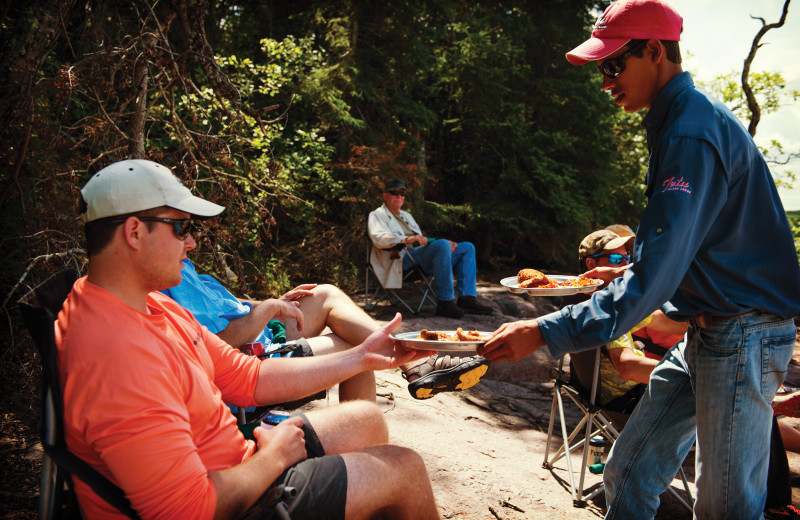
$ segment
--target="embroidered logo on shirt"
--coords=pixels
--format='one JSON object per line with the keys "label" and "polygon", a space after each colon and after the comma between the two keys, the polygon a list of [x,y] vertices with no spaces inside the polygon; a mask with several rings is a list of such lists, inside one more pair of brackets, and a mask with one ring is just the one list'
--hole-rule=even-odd
{"label": "embroidered logo on shirt", "polygon": [[688,181],[685,181],[683,177],[676,180],[675,177],[671,177],[662,182],[662,192],[675,191],[681,191],[688,194],[692,194],[693,192],[691,187]]}

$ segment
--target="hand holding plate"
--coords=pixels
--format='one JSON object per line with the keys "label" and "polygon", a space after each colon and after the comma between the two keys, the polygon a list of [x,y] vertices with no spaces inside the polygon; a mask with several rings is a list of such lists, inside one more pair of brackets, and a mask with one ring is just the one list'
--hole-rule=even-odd
{"label": "hand holding plate", "polygon": [[536,320],[523,320],[503,324],[484,345],[478,347],[477,353],[491,362],[508,361],[517,361],[533,353],[545,344],[544,340]]}

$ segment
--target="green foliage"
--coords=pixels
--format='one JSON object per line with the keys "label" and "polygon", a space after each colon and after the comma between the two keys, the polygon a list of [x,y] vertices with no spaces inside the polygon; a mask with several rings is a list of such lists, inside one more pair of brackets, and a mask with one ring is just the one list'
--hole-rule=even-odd
{"label": "green foliage", "polygon": [[[800,91],[788,89],[785,80],[780,72],[751,72],[749,76],[749,83],[759,105],[762,116],[778,111],[781,106],[794,102],[800,97]],[[697,82],[700,86],[717,97],[727,105],[741,121],[747,123],[751,118],[751,113],[741,83],[741,73],[733,71],[727,74],[718,76],[710,82]],[[760,147],[761,152],[769,163],[785,163],[784,158],[788,155],[783,146],[779,141],[772,139],[768,147]],[[775,179],[776,185],[790,189],[797,179],[795,174],[789,170],[784,170]]]}
{"label": "green foliage", "polygon": [[800,263],[800,211],[787,211],[787,217],[791,227],[794,240],[795,247],[797,252],[798,260]]}

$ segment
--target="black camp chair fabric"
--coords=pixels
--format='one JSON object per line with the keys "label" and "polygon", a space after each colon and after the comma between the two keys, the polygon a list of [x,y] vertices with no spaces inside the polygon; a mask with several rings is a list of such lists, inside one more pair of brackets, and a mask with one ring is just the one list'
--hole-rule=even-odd
{"label": "black camp chair fabric", "polygon": [[139,518],[125,496],[123,491],[85,462],[69,451],[65,442],[63,422],[63,400],[59,381],[58,360],[54,334],[54,322],[79,273],[73,269],[63,269],[21,298],[19,304],[23,318],[40,355],[42,364],[42,416],[41,439],[44,450],[39,505],[39,518],[45,519],[62,518],[81,518],[72,485],[72,476],[76,477],[87,484],[102,498],[130,518]]}

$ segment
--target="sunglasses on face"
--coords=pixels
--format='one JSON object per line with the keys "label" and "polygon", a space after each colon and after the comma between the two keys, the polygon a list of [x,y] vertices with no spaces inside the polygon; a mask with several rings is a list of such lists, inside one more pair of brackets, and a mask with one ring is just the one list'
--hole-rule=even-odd
{"label": "sunglasses on face", "polygon": [[388,193],[394,196],[401,196],[405,197],[406,195],[406,190],[402,189],[399,189],[395,190],[387,190],[387,194]]}
{"label": "sunglasses on face", "polygon": [[[137,216],[137,219],[144,222],[157,222],[169,224],[171,225],[175,234],[178,239],[183,240],[194,230],[194,222],[190,219],[178,219],[159,217]],[[113,224],[120,224],[125,222],[129,217],[122,217],[124,218],[108,219],[105,222]]]}
{"label": "sunglasses on face", "polygon": [[624,259],[625,263],[630,263],[631,256],[628,254],[622,255],[624,254],[597,254],[587,257],[591,258],[608,257],[609,264],[615,265],[619,265]]}
{"label": "sunglasses on face", "polygon": [[625,69],[625,63],[630,56],[638,49],[644,46],[648,41],[643,41],[630,48],[624,53],[614,58],[604,61],[599,67],[600,71],[607,77],[613,79],[618,77]]}

